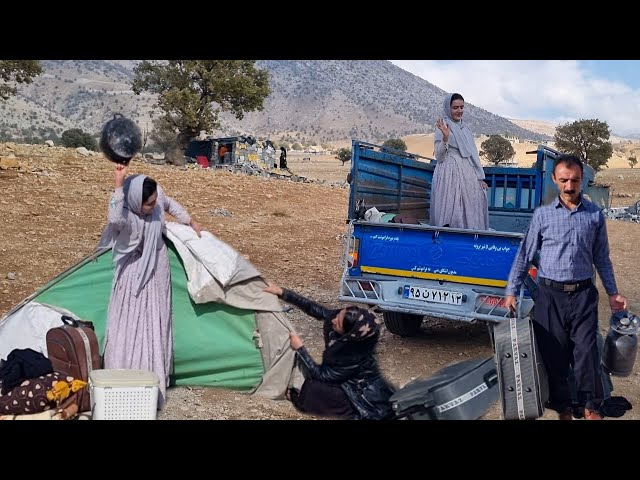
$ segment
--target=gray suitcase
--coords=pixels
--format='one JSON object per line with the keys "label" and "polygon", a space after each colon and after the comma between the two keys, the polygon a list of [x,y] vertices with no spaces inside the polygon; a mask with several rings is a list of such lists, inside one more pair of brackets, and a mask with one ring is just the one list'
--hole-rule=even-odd
{"label": "gray suitcase", "polygon": [[503,418],[507,420],[529,420],[537,418],[543,415],[549,395],[547,373],[537,348],[532,322],[529,317],[523,318],[509,318],[493,325],[494,346]]}
{"label": "gray suitcase", "polygon": [[432,376],[426,379],[416,379],[394,393],[390,400],[397,419],[424,420],[474,420],[483,415],[498,399],[497,376],[494,357],[482,359],[472,359],[450,365],[442,369]]}

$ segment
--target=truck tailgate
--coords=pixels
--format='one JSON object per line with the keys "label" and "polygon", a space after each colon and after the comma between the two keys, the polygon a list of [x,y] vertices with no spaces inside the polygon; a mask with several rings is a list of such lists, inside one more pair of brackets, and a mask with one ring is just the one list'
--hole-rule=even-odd
{"label": "truck tailgate", "polygon": [[353,235],[359,242],[359,258],[354,268],[349,269],[349,276],[358,276],[368,273],[435,280],[505,288],[509,273],[523,235],[518,233],[466,230],[433,227],[425,225],[408,225],[387,223],[353,222]]}

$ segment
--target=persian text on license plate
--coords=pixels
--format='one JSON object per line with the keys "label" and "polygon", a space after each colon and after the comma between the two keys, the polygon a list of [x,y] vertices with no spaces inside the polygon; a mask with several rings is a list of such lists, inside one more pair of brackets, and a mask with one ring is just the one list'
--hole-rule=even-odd
{"label": "persian text on license plate", "polygon": [[413,299],[437,303],[441,303],[453,305],[461,305],[462,303],[463,293],[418,286],[405,285],[403,291],[403,298]]}

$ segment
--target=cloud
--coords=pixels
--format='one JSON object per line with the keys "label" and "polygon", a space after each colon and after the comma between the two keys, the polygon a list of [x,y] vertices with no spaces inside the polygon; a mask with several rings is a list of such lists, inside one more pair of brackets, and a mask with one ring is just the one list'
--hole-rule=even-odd
{"label": "cloud", "polygon": [[596,118],[607,123],[614,134],[623,135],[640,133],[640,91],[620,81],[609,80],[590,71],[582,62],[551,60],[541,61],[527,60],[419,61],[394,59],[393,63],[410,72],[449,92],[457,91],[462,94],[467,102],[503,117],[532,120],[541,120],[559,124],[585,118]]}

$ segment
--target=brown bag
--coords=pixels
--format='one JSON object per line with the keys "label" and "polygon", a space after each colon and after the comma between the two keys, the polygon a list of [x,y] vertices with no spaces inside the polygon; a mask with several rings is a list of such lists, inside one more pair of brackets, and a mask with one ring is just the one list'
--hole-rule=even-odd
{"label": "brown bag", "polygon": [[[48,356],[54,370],[84,381],[89,382],[89,374],[92,370],[101,368],[101,361],[98,342],[92,322],[76,320],[69,316],[63,314],[62,319],[65,325],[48,330],[46,336]],[[77,392],[77,401],[80,412],[91,411],[90,392],[88,388],[83,388]]]}

